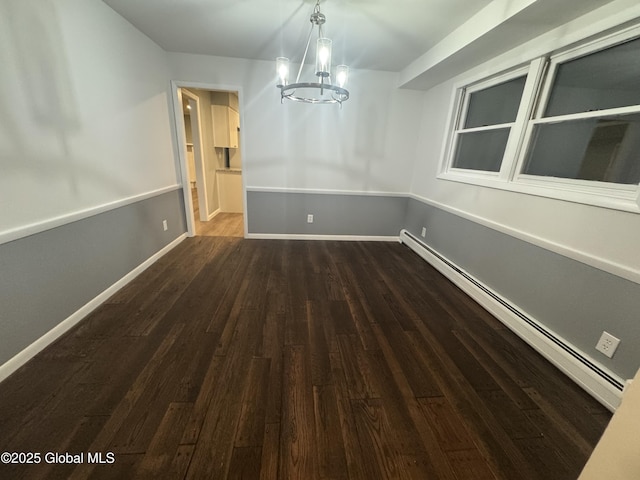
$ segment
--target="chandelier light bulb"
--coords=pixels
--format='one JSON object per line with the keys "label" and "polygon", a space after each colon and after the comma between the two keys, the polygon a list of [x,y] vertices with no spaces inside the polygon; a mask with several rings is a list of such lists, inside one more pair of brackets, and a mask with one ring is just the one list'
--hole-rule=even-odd
{"label": "chandelier light bulb", "polygon": [[336,82],[339,87],[343,88],[346,86],[348,79],[349,71],[349,67],[345,65],[338,65],[336,68]]}
{"label": "chandelier light bulb", "polygon": [[285,57],[277,57],[276,62],[276,69],[278,77],[279,85],[284,85],[285,87],[288,83],[289,71],[289,59]]}
{"label": "chandelier light bulb", "polygon": [[331,57],[331,53],[332,43],[330,39],[326,38],[318,38],[317,43],[317,52],[316,71],[316,75],[322,77],[328,77],[330,74]]}

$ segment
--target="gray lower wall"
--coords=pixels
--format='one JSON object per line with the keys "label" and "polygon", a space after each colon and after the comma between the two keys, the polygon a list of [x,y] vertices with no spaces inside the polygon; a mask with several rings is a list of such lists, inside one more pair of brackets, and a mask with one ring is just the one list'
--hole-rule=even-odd
{"label": "gray lower wall", "polygon": [[[633,378],[640,363],[640,322],[638,317],[640,310],[640,285],[518,239],[416,200],[409,198],[405,223],[406,229],[419,238],[423,225],[428,229],[424,242],[507,299],[522,310],[593,359],[623,378]],[[603,329],[622,340],[613,359],[609,359],[594,349]]]}
{"label": "gray lower wall", "polygon": [[[186,231],[182,189],[167,193],[4,244],[0,245],[0,364],[4,363],[108,288]],[[163,231],[162,222],[166,218],[169,230]]]}
{"label": "gray lower wall", "polygon": [[[249,234],[297,234],[320,235],[371,236],[398,236],[403,224],[407,202],[407,197],[371,195],[349,195],[285,192],[266,192],[248,191],[246,210]],[[314,224],[307,223],[307,214],[314,214]]]}

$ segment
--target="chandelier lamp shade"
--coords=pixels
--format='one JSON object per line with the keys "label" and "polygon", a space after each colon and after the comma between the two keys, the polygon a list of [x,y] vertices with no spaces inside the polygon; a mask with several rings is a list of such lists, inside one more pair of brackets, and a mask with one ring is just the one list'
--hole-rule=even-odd
{"label": "chandelier lamp shade", "polygon": [[[345,65],[339,65],[335,67],[334,76],[335,84],[332,80],[331,68],[332,46],[332,41],[324,36],[323,26],[326,21],[325,15],[320,12],[320,0],[318,0],[310,17],[311,27],[295,82],[290,83],[290,63],[288,58],[279,56],[276,60],[277,86],[281,93],[281,104],[285,99],[299,102],[315,104],[331,104],[336,103],[340,104],[349,99],[349,91],[345,88],[348,80],[349,67]],[[309,51],[313,34],[317,28],[315,72],[316,80],[307,82],[299,80]]]}

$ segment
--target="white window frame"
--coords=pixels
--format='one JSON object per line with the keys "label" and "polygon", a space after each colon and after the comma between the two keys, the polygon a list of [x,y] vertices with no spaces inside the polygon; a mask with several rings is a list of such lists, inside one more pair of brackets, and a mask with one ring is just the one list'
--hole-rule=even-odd
{"label": "white window frame", "polygon": [[[545,118],[542,117],[549,100],[557,68],[561,64],[640,37],[640,25],[636,25],[594,40],[583,42],[578,46],[567,49],[548,57],[544,56],[535,59],[525,66],[483,79],[468,79],[455,85],[447,123],[448,127],[443,147],[437,178],[504,190],[637,213],[640,213],[640,185],[628,185],[603,182],[530,175],[521,173],[530,146],[534,125],[580,119],[634,113],[640,113],[640,105]],[[527,77],[515,123],[507,124],[511,129],[500,171],[496,172],[453,168],[457,138],[461,132],[495,129],[497,126],[463,129],[459,128],[465,120],[470,94],[510,80],[526,73]]]}
{"label": "white window frame", "polygon": [[581,45],[561,53],[554,55],[550,58],[548,71],[545,76],[535,113],[526,126],[522,143],[527,148],[521,148],[514,171],[513,182],[531,192],[537,192],[542,195],[588,204],[640,212],[640,190],[639,185],[618,184],[607,182],[540,176],[521,173],[529,151],[532,146],[531,141],[534,129],[537,125],[558,123],[563,123],[568,121],[636,113],[640,113],[640,105],[547,117],[543,117],[550,98],[557,70],[560,65],[636,38],[640,35],[640,28],[633,27]]}
{"label": "white window frame", "polygon": [[[456,86],[454,105],[453,109],[455,113],[449,123],[450,125],[445,154],[441,165],[439,178],[488,186],[508,182],[512,174],[514,160],[521,144],[518,133],[523,128],[531,114],[531,107],[526,99],[532,96],[536,87],[545,59],[537,59],[529,64],[475,83]],[[463,128],[468,110],[471,94],[512,80],[526,75],[526,79],[517,114],[514,122],[469,128]],[[498,172],[458,168],[453,167],[459,137],[461,133],[467,133],[496,130],[509,127],[510,131],[500,169]]]}

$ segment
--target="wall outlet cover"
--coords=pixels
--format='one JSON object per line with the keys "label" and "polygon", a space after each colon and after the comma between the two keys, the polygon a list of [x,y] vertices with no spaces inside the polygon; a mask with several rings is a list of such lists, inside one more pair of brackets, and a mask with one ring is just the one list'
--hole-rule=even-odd
{"label": "wall outlet cover", "polygon": [[314,215],[312,214],[308,214],[307,217],[307,223],[313,223],[314,221]]}
{"label": "wall outlet cover", "polygon": [[612,358],[621,340],[617,338],[605,331],[604,330],[597,344],[596,345],[596,349],[602,353],[607,357]]}

